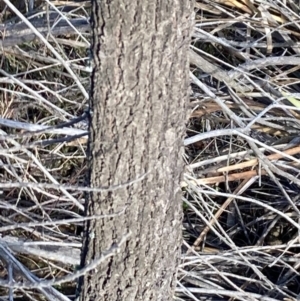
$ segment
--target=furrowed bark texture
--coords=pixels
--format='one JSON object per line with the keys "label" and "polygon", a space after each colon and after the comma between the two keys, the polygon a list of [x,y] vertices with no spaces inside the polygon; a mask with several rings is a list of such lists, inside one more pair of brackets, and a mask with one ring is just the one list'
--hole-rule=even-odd
{"label": "furrowed bark texture", "polygon": [[92,16],[94,72],[92,76],[91,119],[89,154],[90,186],[95,187],[111,186],[130,181],[148,172],[150,173],[141,181],[114,191],[101,193],[93,193],[88,196],[87,207],[87,215],[104,214],[117,212],[127,207],[124,213],[117,217],[94,220],[86,224],[82,257],[82,266],[99,256],[130,231],[133,233],[116,256],[109,258],[95,270],[85,275],[79,286],[81,301],[172,300],[181,245],[181,228],[182,208],[179,184],[183,169],[182,150],[182,142],[187,114],[185,109],[188,99],[189,76],[188,51],[191,27],[191,9],[189,0],[146,0],[140,1],[126,0],[94,1]]}

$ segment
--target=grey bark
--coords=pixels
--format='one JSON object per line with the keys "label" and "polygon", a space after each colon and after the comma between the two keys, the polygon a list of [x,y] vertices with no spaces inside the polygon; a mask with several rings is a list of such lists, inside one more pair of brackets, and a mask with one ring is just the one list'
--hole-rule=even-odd
{"label": "grey bark", "polygon": [[108,214],[119,211],[128,206],[124,214],[118,217],[90,221],[85,225],[82,258],[82,265],[86,265],[122,239],[128,232],[132,233],[127,243],[123,244],[119,253],[106,261],[94,271],[84,276],[79,285],[79,300],[83,301],[172,300],[181,245],[182,212],[181,195],[179,184],[183,170],[182,143],[187,112],[185,108],[188,98],[189,76],[188,50],[192,25],[191,18],[191,6],[189,0],[148,0],[138,1],[126,0],[92,1],[92,22],[94,71],[92,77],[92,92],[90,106],[93,111],[90,127],[88,162],[90,172],[88,185],[95,187],[111,186],[130,181],[148,172],[146,179],[114,191],[98,193],[92,193],[87,196],[86,215]]}

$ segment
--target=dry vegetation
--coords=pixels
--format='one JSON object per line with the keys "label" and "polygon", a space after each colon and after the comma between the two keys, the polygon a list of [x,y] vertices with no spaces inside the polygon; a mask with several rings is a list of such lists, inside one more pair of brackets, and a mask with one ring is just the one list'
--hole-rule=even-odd
{"label": "dry vegetation", "polygon": [[[58,280],[71,275],[79,263],[80,256],[82,213],[84,202],[83,191],[58,188],[60,184],[71,186],[84,186],[85,176],[86,138],[87,127],[85,113],[89,89],[90,65],[89,59],[90,31],[89,25],[90,3],[86,2],[60,1],[36,1],[33,11],[21,11],[21,18],[9,8],[3,10],[0,79],[0,117],[1,131],[0,166],[1,213],[0,220],[1,241],[0,250],[1,265],[0,294],[3,300],[8,300],[8,296],[13,294],[15,300],[60,300],[64,300],[64,295],[73,298],[75,291],[75,282],[54,283],[53,287],[23,288],[9,290],[6,280],[27,281],[36,286],[39,279]],[[34,25],[33,29],[27,29],[26,18]],[[34,33],[41,33],[37,40]]]}
{"label": "dry vegetation", "polygon": [[299,105],[296,98],[300,96],[299,2],[293,0],[281,1],[242,1],[228,0],[206,1],[196,2],[196,19],[190,51],[192,92],[191,103],[192,112],[185,141],[186,151],[187,171],[183,185],[185,191],[184,202],[185,217],[184,225],[185,249],[192,245],[194,250],[188,250],[180,268],[178,290],[179,296],[185,300],[296,300],[300,292],[299,262],[299,183],[300,144],[299,135]]}
{"label": "dry vegetation", "polygon": [[[212,0],[195,2],[195,23],[190,50],[192,91],[189,106],[191,112],[185,143],[187,169],[182,183],[184,216],[183,227],[184,236],[182,261],[178,276],[177,297],[182,300],[296,300],[300,293],[299,260],[299,186],[300,141],[299,137],[300,107],[296,101],[300,96],[299,74],[300,62],[300,8],[296,0],[254,1]],[[85,114],[90,75],[89,48],[90,34],[89,25],[90,3],[82,1],[35,1],[34,7],[20,6],[21,15],[7,7],[9,0],[1,0],[0,5],[1,11],[0,122],[1,128],[0,171],[0,299],[7,300],[13,296],[14,300],[60,300],[73,299],[75,292],[74,273],[79,263],[81,241],[82,213],[84,201],[83,189],[85,180],[86,123]],[[28,29],[26,18],[35,26]],[[8,287],[16,280],[14,289]]]}

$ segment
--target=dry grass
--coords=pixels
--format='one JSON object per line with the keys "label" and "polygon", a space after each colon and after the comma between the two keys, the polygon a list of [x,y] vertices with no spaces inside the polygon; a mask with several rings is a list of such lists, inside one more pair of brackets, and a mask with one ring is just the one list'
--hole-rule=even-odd
{"label": "dry grass", "polygon": [[178,296],[184,300],[296,300],[300,292],[299,262],[298,255],[300,246],[299,225],[299,158],[300,145],[299,134],[299,108],[290,103],[300,95],[299,64],[300,60],[299,33],[299,3],[291,1],[203,1],[196,2],[196,19],[190,51],[191,65],[192,94],[191,105],[192,111],[187,136],[185,140],[188,171],[183,182],[185,215],[184,222],[185,251],[179,273]]}
{"label": "dry grass", "polygon": [[[39,279],[46,279],[50,281],[71,275],[79,264],[81,241],[82,213],[84,202],[83,191],[60,189],[59,184],[84,186],[85,179],[86,135],[87,125],[84,113],[86,109],[89,86],[90,69],[89,64],[89,46],[90,36],[88,24],[90,4],[86,2],[78,3],[70,1],[36,1],[36,6],[33,11],[26,15],[42,35],[36,41],[26,25],[25,11],[21,11],[21,18],[17,18],[17,13],[8,8],[3,25],[5,35],[1,48],[0,106],[1,142],[0,157],[1,171],[0,188],[2,196],[0,203],[1,265],[0,294],[3,300],[8,300],[8,296],[14,296],[14,300],[61,300],[74,296],[75,288],[74,280],[59,285],[55,282],[53,287],[20,288],[12,290],[5,288],[5,280],[27,281],[36,286]],[[36,186],[23,186],[19,183],[50,183],[52,187]],[[21,37],[23,42],[19,43]]]}
{"label": "dry grass", "polygon": [[[300,58],[299,3],[291,1],[203,0],[195,3],[196,20],[190,49],[192,93],[190,102],[191,114],[185,141],[187,169],[183,183],[184,233],[183,254],[178,276],[177,297],[182,300],[296,300],[300,293],[299,262],[299,181],[300,147],[299,134],[300,108],[288,101],[300,96],[299,74]],[[3,10],[1,32],[5,32],[1,43],[0,112],[1,135],[0,162],[1,215],[0,220],[0,296],[4,301],[13,296],[15,300],[64,300],[74,297],[75,289],[76,267],[79,263],[82,225],[83,189],[74,189],[77,185],[84,186],[85,177],[86,133],[85,111],[89,88],[89,39],[88,20],[90,6],[89,2],[53,1],[37,1],[33,11],[22,10],[20,15],[11,9]],[[41,35],[38,40],[26,26],[26,15]],[[13,279],[18,282],[27,281],[25,285],[10,290],[7,281]],[[38,283],[40,279],[47,280],[42,285]],[[73,188],[65,190],[60,184]]]}

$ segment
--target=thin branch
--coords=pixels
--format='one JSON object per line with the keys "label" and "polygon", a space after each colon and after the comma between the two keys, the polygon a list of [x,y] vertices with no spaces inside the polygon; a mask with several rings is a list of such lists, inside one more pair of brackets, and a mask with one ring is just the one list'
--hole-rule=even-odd
{"label": "thin branch", "polygon": [[77,191],[94,192],[102,192],[113,191],[124,188],[139,182],[145,179],[146,177],[151,171],[149,171],[138,177],[136,179],[123,183],[116,185],[107,186],[99,187],[92,187],[80,186],[66,185],[46,183],[21,182],[10,182],[0,183],[0,189],[25,188],[39,188],[46,189],[69,190]]}
{"label": "thin branch", "polygon": [[27,254],[44,258],[48,260],[52,260],[58,262],[75,266],[80,264],[80,249],[72,247],[69,244],[61,246],[57,246],[54,242],[49,242],[45,245],[39,245],[38,242],[32,242],[32,245],[28,240],[24,241],[19,238],[10,236],[5,236],[2,238],[0,238],[0,243],[5,242],[11,250],[17,253]]}
{"label": "thin branch", "polygon": [[[8,247],[3,244],[0,244],[0,259],[8,265],[12,265],[12,267],[14,270],[15,274],[17,274],[28,280],[31,283],[35,283],[36,286],[38,286],[37,288],[40,292],[44,294],[49,301],[69,301],[71,300],[50,286],[46,287],[42,287],[38,285],[40,283],[40,279],[36,276],[33,274],[18,261],[11,253]],[[13,288],[12,284],[13,286],[14,281],[8,281],[10,282],[4,281],[8,284],[7,287],[12,288]]]}
{"label": "thin branch", "polygon": [[[36,134],[44,133],[51,134],[71,135],[87,135],[87,132],[83,130],[75,128],[71,128],[63,127],[59,125],[56,127],[52,127],[41,125],[22,122],[12,120],[3,118],[0,118],[0,125],[12,128],[23,130],[30,132],[31,132],[31,135]],[[18,135],[20,136],[24,136],[29,134],[22,134],[24,135]],[[17,138],[15,137],[10,137],[13,138]]]}
{"label": "thin branch", "polygon": [[[122,245],[128,240],[132,233],[130,232],[125,235],[122,238],[118,243],[113,243],[109,249],[101,254],[101,256],[93,261],[85,267],[79,270],[72,274],[66,276],[59,279],[39,281],[31,281],[31,283],[9,283],[6,281],[0,281],[1,286],[5,287],[14,288],[35,288],[42,289],[46,288],[49,289],[53,285],[57,285],[68,282],[73,281],[78,278],[84,275],[88,272],[96,268],[104,261],[108,258],[116,255],[120,250]],[[5,248],[0,245],[0,250]]]}
{"label": "thin branch", "polygon": [[[58,21],[54,19],[50,19],[50,24],[46,23],[49,21],[44,18],[34,20],[31,22],[38,32],[45,37],[49,34],[49,26],[51,29],[51,35],[56,36],[68,34],[76,34],[76,31],[70,25],[70,24],[80,32],[90,32],[90,26],[87,19],[81,18],[72,19],[67,21],[63,20]],[[24,22],[13,24],[0,24],[0,35],[2,39],[0,41],[0,49],[2,49],[30,42],[36,39],[37,37],[33,30],[27,26]]]}

